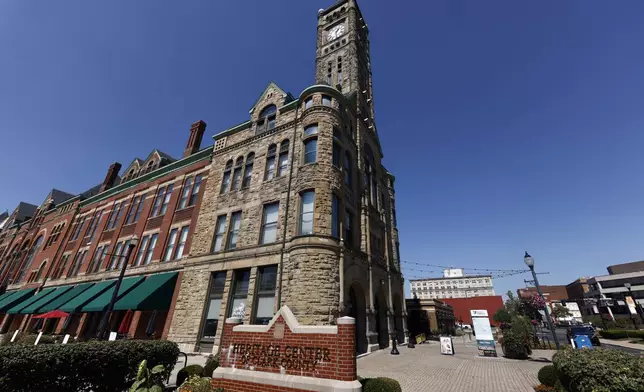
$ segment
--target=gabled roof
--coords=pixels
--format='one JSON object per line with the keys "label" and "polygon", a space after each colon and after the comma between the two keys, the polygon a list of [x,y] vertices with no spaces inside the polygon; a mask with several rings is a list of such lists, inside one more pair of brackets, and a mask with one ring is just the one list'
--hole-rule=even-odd
{"label": "gabled roof", "polygon": [[156,152],[162,159],[166,159],[168,162],[169,163],[176,161],[177,160],[168,154],[161,151],[157,149],[154,149],[153,152]]}
{"label": "gabled roof", "polygon": [[275,82],[271,81],[268,86],[267,86],[263,92],[254,103],[252,107],[250,108],[249,112],[252,113],[255,109],[257,105],[264,97],[269,90],[273,88],[278,90],[284,99],[285,99],[284,104],[288,103],[294,100],[296,100],[295,99],[292,94],[286,92],[278,86]]}

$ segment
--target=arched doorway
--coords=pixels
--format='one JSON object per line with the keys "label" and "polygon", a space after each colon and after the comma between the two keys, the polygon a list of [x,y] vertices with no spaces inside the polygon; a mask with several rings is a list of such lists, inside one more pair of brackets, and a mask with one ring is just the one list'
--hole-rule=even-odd
{"label": "arched doorway", "polygon": [[394,303],[393,302],[394,320],[394,326],[396,335],[396,339],[399,344],[403,344],[405,339],[404,329],[403,324],[403,313],[402,311],[403,307],[400,296],[396,294],[393,299]]}
{"label": "arched doorway", "polygon": [[386,303],[383,296],[379,293],[374,300],[374,305],[376,324],[376,330],[378,334],[378,341],[380,349],[386,348],[389,344],[388,329],[387,314],[387,310]]}
{"label": "arched doorway", "polygon": [[355,283],[350,288],[349,293],[348,316],[355,318],[355,330],[356,352],[357,354],[361,354],[367,352],[366,321],[366,304],[364,292],[359,284]]}

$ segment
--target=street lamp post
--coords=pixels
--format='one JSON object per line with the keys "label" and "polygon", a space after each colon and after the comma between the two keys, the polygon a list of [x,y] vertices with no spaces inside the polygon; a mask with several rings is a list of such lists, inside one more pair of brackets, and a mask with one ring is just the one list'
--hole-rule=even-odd
{"label": "street lamp post", "polygon": [[[632,291],[631,287],[632,287],[631,283],[625,283],[624,286],[628,291],[630,296],[634,302],[635,303],[636,311],[639,315],[642,321],[642,322],[644,326],[644,311],[641,306],[637,301],[637,300],[633,294]],[[629,312],[630,314],[630,310],[629,308]],[[635,321],[634,324],[636,324]]]}
{"label": "street lamp post", "polygon": [[[525,251],[524,262],[529,268],[533,276],[533,277],[537,291],[541,298],[545,300],[534,268],[534,259]],[[547,304],[546,303],[545,308],[546,318],[554,340],[557,349],[559,351],[560,345],[550,314]]]}
{"label": "street lamp post", "polygon": [[124,275],[131,255],[134,249],[138,243],[138,239],[135,235],[133,238],[129,240],[127,254],[126,252],[125,258],[122,263],[120,274],[116,282],[112,297],[109,303],[107,310],[103,316],[100,323],[98,337],[100,339],[104,339],[108,324],[110,316],[113,310]]}

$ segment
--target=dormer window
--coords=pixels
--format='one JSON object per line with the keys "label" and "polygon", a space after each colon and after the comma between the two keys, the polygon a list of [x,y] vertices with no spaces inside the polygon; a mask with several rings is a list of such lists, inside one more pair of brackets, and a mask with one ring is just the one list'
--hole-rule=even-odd
{"label": "dormer window", "polygon": [[275,105],[269,105],[262,110],[259,115],[257,123],[256,134],[260,134],[271,130],[275,128],[276,124],[276,115],[277,109]]}
{"label": "dormer window", "polygon": [[147,165],[144,172],[147,173],[155,169],[156,162],[153,160],[154,161],[150,161]]}

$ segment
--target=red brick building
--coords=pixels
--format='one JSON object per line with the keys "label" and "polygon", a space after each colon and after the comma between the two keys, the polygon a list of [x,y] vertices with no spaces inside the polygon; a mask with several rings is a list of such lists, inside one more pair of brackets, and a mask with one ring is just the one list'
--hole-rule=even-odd
{"label": "red brick building", "polygon": [[[541,289],[544,297],[544,299],[547,303],[560,301],[568,299],[568,291],[566,285],[541,285]],[[535,287],[527,287],[529,288],[517,289],[517,295],[521,298],[528,298],[532,297],[538,293]]]}
{"label": "red brick building", "polygon": [[[115,163],[110,166],[102,183],[77,196],[53,189],[40,206],[21,203],[3,225],[0,235],[0,290],[7,292],[0,297],[0,333],[8,333],[17,329],[30,330],[37,326],[32,314],[60,308],[71,315],[64,319],[50,319],[40,326],[47,332],[68,333],[74,336],[89,338],[95,335],[114,288],[123,261],[131,247],[128,266],[110,322],[110,330],[117,330],[127,314],[130,336],[166,336],[171,318],[172,301],[179,289],[181,259],[188,255],[202,197],[208,177],[212,147],[199,149],[206,125],[200,121],[192,125],[183,158],[177,160],[155,149],[144,160],[137,158],[128,166],[123,177],[119,177],[120,163]],[[129,293],[149,293],[138,302],[128,298]]]}
{"label": "red brick building", "polygon": [[450,298],[442,299],[441,301],[449,305],[453,308],[454,315],[457,322],[462,322],[466,324],[472,325],[472,321],[470,313],[471,310],[487,310],[492,325],[498,325],[493,319],[493,316],[499,309],[503,307],[503,301],[502,296],[483,296],[481,297],[459,298]]}

